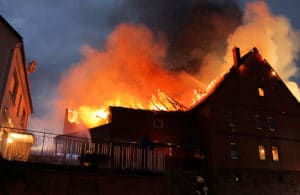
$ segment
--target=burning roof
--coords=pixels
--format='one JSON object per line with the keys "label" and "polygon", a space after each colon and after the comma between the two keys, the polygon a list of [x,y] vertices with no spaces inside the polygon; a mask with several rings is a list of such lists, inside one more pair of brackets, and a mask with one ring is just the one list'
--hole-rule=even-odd
{"label": "burning roof", "polygon": [[[234,62],[233,66],[226,72],[222,74],[217,78],[211,82],[205,90],[194,90],[194,96],[193,103],[190,107],[186,107],[174,99],[168,96],[160,90],[157,90],[157,95],[152,95],[149,101],[149,108],[141,107],[129,107],[123,106],[125,110],[130,110],[140,112],[140,111],[147,112],[154,114],[157,112],[160,113],[169,113],[181,111],[188,111],[200,106],[211,97],[212,97],[217,90],[230,78],[237,74],[244,75],[246,72],[257,71],[258,77],[253,79],[261,85],[264,83],[267,83],[269,79],[275,78],[277,80],[288,90],[275,71],[268,63],[267,61],[263,59],[256,48],[254,48],[242,57],[241,58],[239,48],[234,48],[233,50]],[[100,110],[96,112],[90,112],[90,118],[94,118],[101,121],[101,123],[93,126],[93,127],[110,123],[111,121],[111,108],[123,108],[119,106],[110,105],[109,107],[104,110]],[[69,121],[72,122],[77,123],[78,117],[78,112],[75,112],[75,115],[72,111],[72,116]],[[297,101],[295,97],[289,92],[295,101]],[[261,92],[259,93],[264,93],[263,89],[259,88]],[[73,116],[76,116],[76,121]]]}

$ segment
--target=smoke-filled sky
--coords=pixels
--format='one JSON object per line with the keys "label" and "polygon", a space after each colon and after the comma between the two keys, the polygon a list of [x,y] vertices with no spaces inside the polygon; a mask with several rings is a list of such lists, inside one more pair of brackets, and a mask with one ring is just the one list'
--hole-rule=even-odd
{"label": "smoke-filled sky", "polygon": [[[155,33],[154,38],[164,43],[162,57],[164,69],[172,72],[184,71],[202,78],[202,82],[208,83],[214,75],[206,77],[202,70],[211,70],[211,67],[200,70],[199,64],[205,64],[209,58],[226,54],[228,36],[235,32],[240,35],[243,28],[239,27],[246,20],[244,14],[246,0],[166,0],[162,1],[144,0],[106,0],[64,1],[54,0],[50,1],[30,0],[25,1],[15,0],[0,0],[0,13],[24,38],[26,56],[28,61],[35,59],[38,61],[37,71],[30,76],[30,81],[34,111],[32,128],[42,128],[47,129],[52,128],[61,129],[62,125],[61,121],[53,125],[54,121],[49,126],[45,126],[45,117],[48,117],[53,107],[53,99],[60,98],[61,94],[56,91],[64,74],[68,74],[71,67],[81,62],[83,57],[88,59],[86,51],[82,52],[87,46],[100,52],[107,49],[106,41],[110,36],[111,32],[118,33],[115,29],[119,24],[129,23],[146,26],[150,31]],[[283,24],[290,22],[291,28],[300,29],[299,11],[300,1],[296,0],[288,0],[283,2],[278,0],[265,0],[274,16],[285,16],[284,22],[279,18]],[[291,74],[293,80],[300,82],[295,67],[290,67],[295,71]],[[272,20],[276,29],[277,22]],[[231,40],[236,40],[238,36],[234,36]],[[37,121],[44,124],[36,125]],[[128,33],[127,37],[134,36]],[[249,28],[250,24],[244,28]],[[274,33],[282,33],[277,31]]]}

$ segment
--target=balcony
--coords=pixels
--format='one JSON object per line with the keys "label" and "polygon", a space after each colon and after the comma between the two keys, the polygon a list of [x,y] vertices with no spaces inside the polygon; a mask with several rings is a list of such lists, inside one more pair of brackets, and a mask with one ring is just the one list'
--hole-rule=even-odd
{"label": "balcony", "polygon": [[[27,135],[33,135],[33,140],[29,148],[29,153],[26,161],[34,163],[57,164],[82,167],[88,167],[102,169],[118,170],[123,171],[141,172],[161,173],[165,172],[166,153],[167,149],[163,147],[156,147],[152,149],[148,148],[141,148],[139,144],[134,142],[111,142],[93,143],[88,139],[50,133],[25,130]],[[4,159],[11,160],[20,161],[20,156],[22,152],[22,147],[24,151],[24,143],[28,143],[28,137],[24,136],[18,136],[18,141],[15,141],[13,145],[10,144],[10,156],[3,156]],[[24,130],[10,129],[9,131],[15,134],[24,134]],[[9,144],[9,140],[1,139],[1,145]]]}

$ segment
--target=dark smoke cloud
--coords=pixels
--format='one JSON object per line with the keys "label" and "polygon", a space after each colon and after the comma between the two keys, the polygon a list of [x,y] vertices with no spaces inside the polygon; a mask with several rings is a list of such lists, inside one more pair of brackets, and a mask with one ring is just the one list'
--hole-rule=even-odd
{"label": "dark smoke cloud", "polygon": [[184,70],[190,73],[196,73],[201,66],[203,59],[208,53],[213,52],[223,57],[226,47],[226,38],[241,22],[242,13],[237,4],[233,1],[191,0],[180,0],[176,1],[172,0],[157,1],[141,0],[128,0],[126,1],[121,1],[120,5],[121,14],[112,16],[111,21],[113,23],[130,21],[137,23],[143,23],[154,31],[157,31],[165,33],[169,43],[169,47],[166,68],[174,70]]}

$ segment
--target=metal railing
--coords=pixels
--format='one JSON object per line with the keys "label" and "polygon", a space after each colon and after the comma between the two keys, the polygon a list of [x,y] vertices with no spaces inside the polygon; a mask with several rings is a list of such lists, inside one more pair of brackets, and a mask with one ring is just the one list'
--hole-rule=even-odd
{"label": "metal railing", "polygon": [[[92,143],[90,139],[69,136],[50,133],[26,130],[26,133],[34,134],[34,142],[30,148],[28,160],[30,162],[48,163],[55,164],[60,164],[76,166],[87,166],[99,168],[117,169],[124,170],[140,171],[161,172],[165,171],[165,148],[141,148],[138,143],[122,142],[112,142]],[[24,130],[14,129],[10,129],[10,131],[17,132],[24,132]],[[10,160],[18,160],[17,155],[9,157]],[[13,146],[18,147],[18,143],[21,144],[23,140],[21,140]],[[0,142],[5,142],[3,138]]]}

